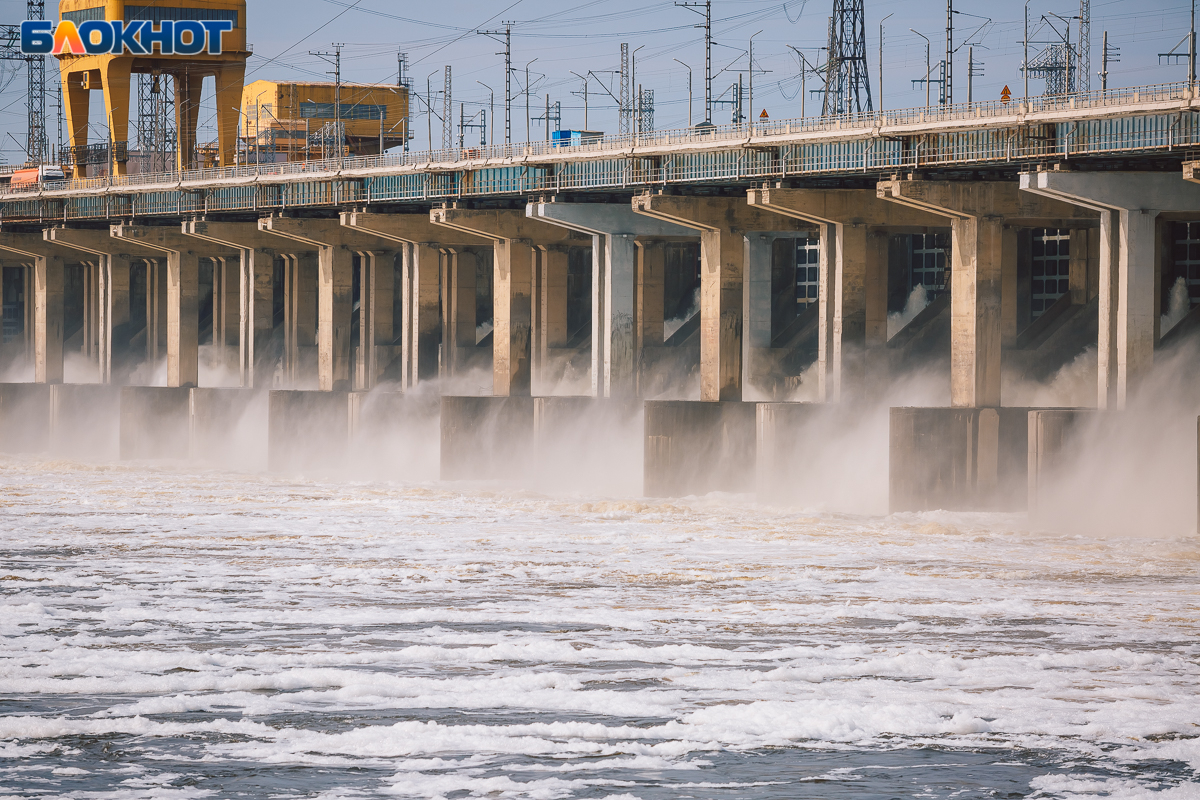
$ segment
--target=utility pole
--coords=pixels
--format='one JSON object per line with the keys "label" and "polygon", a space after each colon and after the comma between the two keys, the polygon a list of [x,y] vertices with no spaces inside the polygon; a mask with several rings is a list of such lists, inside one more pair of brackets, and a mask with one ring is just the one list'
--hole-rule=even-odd
{"label": "utility pole", "polygon": [[749,116],[748,119],[751,129],[755,121],[755,115],[753,99],[753,81],[754,71],[753,48],[753,38],[762,33],[762,29],[760,31],[752,35],[749,40],[748,53],[749,80],[748,95]]}
{"label": "utility pole", "polygon": [[589,116],[588,88],[589,80],[588,76],[583,76],[571,70],[571,74],[579,78],[583,81],[583,88],[582,93],[578,92],[571,92],[579,96],[581,93],[584,103],[584,122],[583,129],[588,131],[589,127],[588,114]]}
{"label": "utility pole", "polygon": [[506,21],[504,31],[479,31],[479,35],[485,35],[498,40],[497,37],[503,36],[505,48],[503,54],[505,58],[505,144],[511,144],[512,125],[511,102],[513,98],[511,83],[511,78],[513,73],[512,64],[511,37],[512,23]]}
{"label": "utility pole", "polygon": [[946,51],[943,92],[945,105],[953,105],[953,64],[954,48],[953,43],[954,25],[953,14],[954,16],[953,0],[947,0]]}
{"label": "utility pole", "polygon": [[1029,39],[1028,21],[1029,17],[1028,12],[1028,8],[1030,0],[1026,0],[1024,7],[1024,31],[1023,48],[1024,50],[1022,68],[1024,84],[1024,92],[1023,96],[1028,106],[1029,88],[1028,82],[1029,78],[1029,55],[1028,51]]}
{"label": "utility pole", "polygon": [[1196,79],[1196,57],[1197,53],[1195,17],[1195,0],[1192,0],[1191,7],[1191,13],[1189,55],[1189,87],[1194,86]]}
{"label": "utility pole", "polygon": [[794,46],[788,45],[797,55],[801,63],[801,79],[802,83],[801,94],[801,118],[806,118],[806,108],[805,104],[806,98],[806,76],[809,71],[816,72],[815,66],[810,64],[802,52]]}
{"label": "utility pole", "polygon": [[621,43],[621,53],[619,99],[619,119],[618,132],[621,136],[630,134],[632,129],[632,108],[630,94],[630,76],[628,43]]}
{"label": "utility pole", "polygon": [[712,0],[704,0],[704,2],[675,2],[676,7],[688,8],[698,13],[702,13],[698,10],[703,6],[705,21],[703,25],[705,32],[706,64],[705,71],[705,123],[711,127],[712,121],[712,63],[711,59],[712,49]]}
{"label": "utility pole", "polygon": [[968,70],[968,103],[973,103],[973,81],[974,77],[984,77],[983,66],[982,62],[975,62],[973,56],[973,47],[968,47],[968,54],[969,59]]}
{"label": "utility pole", "polygon": [[890,13],[880,21],[879,46],[879,87],[878,91],[879,101],[879,110],[882,112],[884,108],[883,82],[884,72],[883,62],[884,46],[884,23],[894,14]]}
{"label": "utility pole", "polygon": [[641,86],[636,79],[636,62],[637,52],[645,46],[645,44],[634,49],[630,58],[630,84],[631,88],[636,88],[636,93],[634,99],[634,104],[632,109],[633,123],[633,133],[641,133],[641,120],[640,116],[641,106]]}
{"label": "utility pole", "polygon": [[1108,32],[1104,30],[1103,37],[1102,62],[1102,70],[1098,73],[1101,78],[1101,84],[1102,92],[1107,92],[1107,87],[1108,67],[1109,63],[1120,63],[1120,47],[1110,46],[1108,42]]}
{"label": "utility pole", "polygon": [[334,43],[334,52],[310,51],[310,55],[316,56],[334,65],[333,73],[326,73],[334,75],[335,80],[334,103],[334,110],[335,124],[334,133],[337,148],[338,158],[342,157],[344,142],[344,137],[341,118],[341,72],[340,68],[341,50],[344,45],[340,43]]}
{"label": "utility pole", "polygon": [[453,149],[452,96],[452,69],[450,65],[446,65],[444,71],[443,114],[443,132],[442,143],[443,149],[448,150]]}

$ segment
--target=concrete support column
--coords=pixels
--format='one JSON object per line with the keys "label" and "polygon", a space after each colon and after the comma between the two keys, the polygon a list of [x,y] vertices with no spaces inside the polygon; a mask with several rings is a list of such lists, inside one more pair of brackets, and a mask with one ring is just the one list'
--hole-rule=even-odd
{"label": "concrete support column", "polygon": [[[592,317],[592,391],[594,396],[617,398],[633,397],[638,394],[637,378],[644,337],[645,313],[658,320],[657,340],[651,340],[650,345],[662,345],[662,320],[663,250],[660,243],[650,257],[651,283],[638,286],[638,258],[648,258],[638,248],[638,237],[689,237],[697,235],[693,228],[635,213],[629,206],[605,204],[538,203],[528,205],[527,214],[531,217],[591,236],[593,256]],[[639,313],[639,303],[653,306],[652,311]],[[565,340],[565,301],[563,305]],[[647,287],[650,295],[641,295]],[[565,272],[563,281],[565,298]]]}
{"label": "concrete support column", "polygon": [[195,253],[187,251],[169,251],[167,260],[167,387],[198,387],[198,332],[199,258]]}
{"label": "concrete support column", "polygon": [[607,237],[595,237],[594,250],[603,248],[604,275],[601,296],[603,302],[599,317],[601,321],[599,339],[603,344],[603,364],[594,364],[593,375],[599,370],[601,377],[597,395],[607,397],[636,397],[637,350],[635,329],[636,325],[636,294],[635,281],[637,250],[635,237],[631,234],[615,234]]}
{"label": "concrete support column", "polygon": [[1001,382],[1001,318],[1000,309],[1003,238],[1003,220],[996,217],[957,218],[952,221],[951,354],[951,406],[968,408],[999,407]]}
{"label": "concrete support column", "polygon": [[[99,259],[99,326],[98,349],[99,379],[102,384],[113,383],[113,370],[114,352],[124,352],[128,342],[127,328],[130,318],[130,259],[117,256],[101,255]],[[123,332],[122,341],[118,342],[115,334],[118,330]]]}
{"label": "concrete support column", "polygon": [[275,253],[271,250],[255,248],[242,249],[240,262],[238,335],[240,384],[245,388],[254,388],[265,384],[257,365],[265,353],[265,349],[273,328],[274,278]]}
{"label": "concrete support column", "polygon": [[58,384],[63,382],[64,265],[61,256],[44,256],[37,259],[34,265],[34,382],[41,384]]}
{"label": "concrete support column", "polygon": [[[560,246],[538,247],[535,254],[537,261],[537,286],[539,290],[531,320],[531,326],[534,338],[532,348],[533,362],[538,373],[530,377],[532,381],[540,385],[544,377],[542,370],[549,362],[549,349],[565,347],[569,339],[567,323],[569,254],[568,248]],[[593,282],[598,278],[593,271]],[[535,319],[538,326],[533,327]]]}
{"label": "concrete support column", "polygon": [[100,292],[99,260],[91,260],[83,263],[83,281],[84,287],[82,340],[81,353],[87,359],[98,363],[99,349],[98,342],[100,330],[100,312],[99,308]]}
{"label": "concrete support column", "polygon": [[404,354],[405,389],[423,381],[435,379],[439,373],[438,353],[442,340],[440,322],[440,267],[442,255],[438,244],[430,242],[418,242],[410,246],[410,268],[407,285],[410,299],[404,303],[404,318],[401,323],[405,326],[407,344]]}
{"label": "concrete support column", "polygon": [[[762,233],[751,233],[744,236],[746,269],[743,298],[745,327],[743,343],[743,386],[760,386],[768,380],[775,363],[770,354],[773,337],[772,319],[773,295],[772,265],[775,235]],[[824,352],[823,340],[820,352]]]}
{"label": "concrete support column", "polygon": [[[1028,193],[1063,201],[1100,213],[1099,274],[1098,407],[1122,409],[1152,367],[1157,323],[1156,219],[1162,212],[1200,212],[1200,186],[1166,173],[1089,173],[1041,172],[1021,175],[1021,189]],[[1077,283],[1072,275],[1072,292]]]}
{"label": "concrete support column", "polygon": [[1142,209],[1120,211],[1120,235],[1122,242],[1118,264],[1118,295],[1116,323],[1117,375],[1117,406],[1124,409],[1133,387],[1137,387],[1149,373],[1153,365],[1157,326],[1159,319],[1156,303],[1156,212]]}
{"label": "concrete support column", "polygon": [[[241,296],[242,258],[234,259],[219,257],[214,260],[214,300],[213,323],[213,342],[219,349],[222,366],[232,366],[234,360],[229,356],[235,352],[232,348],[237,347],[240,352],[240,322],[242,310]],[[220,306],[217,305],[217,274],[220,274]]]}
{"label": "concrete support column", "polygon": [[295,387],[301,379],[302,348],[314,348],[316,343],[317,313],[316,287],[317,279],[316,254],[284,255],[284,303],[285,307],[284,332],[284,373],[289,386]]}
{"label": "concrete support column", "polygon": [[167,288],[165,259],[157,258],[146,259],[147,281],[146,342],[147,346],[146,359],[154,366],[166,355],[166,330]]}
{"label": "concrete support column", "polygon": [[1083,229],[1073,229],[1070,233],[1070,247],[1069,280],[1072,305],[1085,305],[1089,299],[1089,267],[1091,230]]}
{"label": "concrete support column", "polygon": [[636,244],[637,256],[636,318],[637,352],[641,353],[644,348],[662,346],[664,339],[665,246],[662,241],[639,240]]}
{"label": "concrete support column", "polygon": [[[444,367],[449,375],[455,369],[456,345],[450,342],[450,332],[442,329],[449,317],[451,277],[440,269],[443,248],[452,253],[447,261],[455,261],[466,254],[469,267],[474,271],[474,258],[462,249],[469,245],[487,245],[490,240],[467,233],[452,235],[445,229],[434,225],[429,216],[412,214],[377,214],[361,212],[349,212],[341,215],[341,224],[348,229],[404,246],[405,257],[402,293],[402,382],[405,389],[439,374],[438,349],[442,345]],[[474,346],[474,275],[472,271],[471,288],[471,345]],[[445,299],[438,298],[440,288]],[[439,312],[443,318],[439,326]]]}
{"label": "concrete support column", "polygon": [[648,194],[633,198],[633,207],[636,212],[681,225],[699,232],[701,243],[701,316],[700,323],[701,355],[701,401],[738,401],[742,400],[743,286],[745,275],[745,249],[744,236],[747,232],[795,230],[795,223],[737,200],[725,198],[692,198]]}
{"label": "concrete support column", "polygon": [[350,360],[353,268],[354,252],[342,246],[321,247],[318,253],[318,316],[317,323],[318,384],[321,391],[347,391],[350,387]]}
{"label": "concrete support column", "polygon": [[529,239],[506,239],[495,242],[494,328],[493,396],[531,396],[531,324],[533,245]]}
{"label": "concrete support column", "polygon": [[865,298],[865,338],[868,351],[868,371],[874,366],[869,362],[873,356],[880,355],[887,342],[888,287],[889,247],[889,233],[886,229],[872,228],[868,235],[864,294]]}

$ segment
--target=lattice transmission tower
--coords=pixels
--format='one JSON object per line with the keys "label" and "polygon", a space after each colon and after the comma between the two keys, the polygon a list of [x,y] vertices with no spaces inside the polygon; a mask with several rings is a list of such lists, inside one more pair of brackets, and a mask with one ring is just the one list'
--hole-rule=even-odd
{"label": "lattice transmission tower", "polygon": [[1078,91],[1086,92],[1090,90],[1091,62],[1091,40],[1090,35],[1091,23],[1090,8],[1091,4],[1090,0],[1081,0],[1079,18],[1079,41],[1078,64],[1076,79]]}
{"label": "lattice transmission tower", "polygon": [[[20,49],[20,25],[2,25],[0,29],[0,60],[25,63],[28,77],[26,102],[27,108],[27,134],[26,153],[29,163],[42,164],[47,160],[49,144],[46,111],[45,57],[40,55],[24,55]],[[41,20],[45,18],[45,3],[40,0],[27,0],[27,20]]]}
{"label": "lattice transmission tower", "polygon": [[869,111],[873,110],[866,51],[864,0],[834,0],[829,36],[829,54],[826,70],[826,82],[822,115],[831,115]]}

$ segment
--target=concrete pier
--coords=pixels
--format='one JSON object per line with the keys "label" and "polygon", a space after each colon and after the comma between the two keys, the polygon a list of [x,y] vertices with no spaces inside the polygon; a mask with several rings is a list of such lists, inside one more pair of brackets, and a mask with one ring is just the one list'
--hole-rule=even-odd
{"label": "concrete pier", "polygon": [[755,489],[756,451],[756,404],[737,402],[646,401],[644,426],[645,446],[644,477],[644,495],[651,497],[667,497],[705,494],[712,491],[749,492]]}
{"label": "concrete pier", "polygon": [[190,387],[122,387],[120,391],[120,459],[125,460],[168,459],[184,459],[188,457],[190,446]]}
{"label": "concrete pier", "polygon": [[534,399],[530,397],[452,397],[441,397],[440,424],[440,474],[442,480],[492,480],[515,479],[528,475],[532,465],[534,434]]}
{"label": "concrete pier", "polygon": [[750,206],[741,198],[706,198],[645,194],[633,198],[633,211],[698,231],[701,243],[701,402],[741,401],[743,397],[742,365],[746,239],[761,233],[796,231],[805,229],[805,225],[795,220]]}

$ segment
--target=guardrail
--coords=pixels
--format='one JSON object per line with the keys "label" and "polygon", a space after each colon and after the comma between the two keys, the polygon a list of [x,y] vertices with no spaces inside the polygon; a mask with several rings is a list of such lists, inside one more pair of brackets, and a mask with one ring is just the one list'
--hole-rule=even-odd
{"label": "guardrail", "polygon": [[1006,103],[992,101],[773,121],[749,124],[716,126],[707,129],[685,128],[626,135],[605,136],[584,144],[568,145],[545,141],[493,145],[476,148],[426,151],[273,164],[241,166],[72,180],[7,190],[9,195],[43,192],[85,192],[98,189],[176,186],[183,184],[270,178],[329,178],[341,172],[413,168],[434,165],[441,167],[467,161],[504,164],[551,156],[557,161],[574,156],[595,158],[610,154],[614,159],[639,149],[738,142],[748,138],[827,133],[833,134],[900,126],[954,122],[985,124],[989,120],[1051,112],[1108,109],[1174,101],[1190,102],[1196,99],[1196,87],[1184,82],[1022,99]]}

